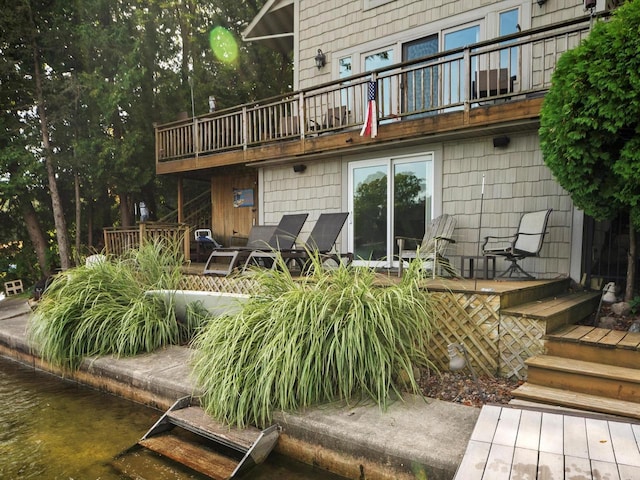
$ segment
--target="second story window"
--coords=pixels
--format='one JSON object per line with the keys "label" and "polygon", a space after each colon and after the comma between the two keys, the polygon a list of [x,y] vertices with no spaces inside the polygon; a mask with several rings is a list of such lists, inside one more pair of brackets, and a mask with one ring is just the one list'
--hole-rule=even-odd
{"label": "second story window", "polygon": [[[394,110],[392,105],[393,97],[392,92],[391,77],[378,79],[378,100],[377,107],[382,117],[390,116]],[[392,65],[394,62],[394,53],[393,48],[388,48],[376,52],[372,52],[364,56],[364,71],[367,72]]]}
{"label": "second story window", "polygon": [[[518,18],[519,16],[518,8],[499,13],[499,36],[504,36],[518,32],[519,24]],[[511,48],[505,49],[500,52],[500,68],[508,68],[510,71],[510,75],[516,75],[518,64],[518,47],[513,47]]]}

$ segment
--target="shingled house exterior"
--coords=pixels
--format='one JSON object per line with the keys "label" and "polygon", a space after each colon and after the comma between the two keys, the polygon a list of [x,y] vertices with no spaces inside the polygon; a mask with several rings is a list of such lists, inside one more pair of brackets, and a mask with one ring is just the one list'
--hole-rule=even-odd
{"label": "shingled house exterior", "polygon": [[[541,256],[524,260],[525,270],[543,279],[566,274],[579,281],[585,271],[584,214],[573,206],[570,196],[559,186],[542,160],[538,135],[540,109],[558,57],[586,37],[597,14],[610,10],[614,4],[576,0],[456,0],[270,0],[245,30],[245,41],[261,41],[292,55],[294,66],[293,91],[286,95],[197,117],[156,126],[156,173],[211,179],[212,224],[218,240],[228,244],[247,234],[253,224],[275,224],[285,213],[310,213],[301,237],[303,241],[321,212],[350,212],[337,249],[354,253],[357,261],[383,267],[397,266],[396,235],[422,237],[427,221],[446,212],[458,220],[451,256],[476,255],[484,235],[513,235],[523,212],[553,208]],[[370,121],[378,132],[362,129]],[[189,196],[180,189],[181,203]],[[366,113],[375,105],[373,118]]]}

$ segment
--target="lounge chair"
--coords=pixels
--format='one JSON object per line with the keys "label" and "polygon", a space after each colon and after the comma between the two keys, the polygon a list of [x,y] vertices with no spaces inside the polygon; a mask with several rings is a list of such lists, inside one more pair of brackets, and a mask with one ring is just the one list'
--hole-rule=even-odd
{"label": "lounge chair", "polygon": [[254,226],[251,230],[246,247],[216,249],[210,255],[203,272],[205,274],[226,276],[232,273],[234,269],[243,264],[251,253],[258,249],[277,249],[281,247],[291,249],[306,219],[309,214],[294,214],[290,215],[283,215],[278,226]]}
{"label": "lounge chair", "polygon": [[455,218],[450,215],[444,214],[431,221],[420,244],[418,249],[409,250],[405,250],[405,241],[411,241],[418,242],[421,240],[404,237],[396,237],[397,244],[399,250],[398,255],[399,261],[398,276],[401,276],[404,266],[404,262],[414,260],[418,257],[424,261],[430,263],[433,276],[435,277],[438,269],[447,273],[452,276],[457,276],[457,273],[448,259],[444,255],[449,244],[455,243],[455,240],[452,238],[456,223]]}
{"label": "lounge chair", "polygon": [[348,263],[353,259],[351,255],[332,252],[341,231],[348,216],[346,212],[340,213],[324,213],[320,215],[302,248],[294,249],[286,249],[255,251],[250,254],[245,263],[245,268],[254,265],[264,265],[273,266],[276,257],[279,253],[287,264],[293,260],[304,273],[311,261],[311,255],[317,254],[323,262],[331,260],[337,263],[344,261]]}
{"label": "lounge chair", "polygon": [[[516,262],[524,258],[538,256],[543,244],[549,216],[553,209],[548,209],[535,212],[525,213],[521,218],[517,232],[513,235],[505,237],[493,236],[486,236],[483,245],[483,255],[488,256],[504,256],[506,260],[511,261],[511,264],[505,272],[499,276],[513,278],[514,273],[517,278],[535,279]],[[497,241],[502,243],[498,246],[490,246],[489,243]],[[504,243],[508,240],[508,244]]]}

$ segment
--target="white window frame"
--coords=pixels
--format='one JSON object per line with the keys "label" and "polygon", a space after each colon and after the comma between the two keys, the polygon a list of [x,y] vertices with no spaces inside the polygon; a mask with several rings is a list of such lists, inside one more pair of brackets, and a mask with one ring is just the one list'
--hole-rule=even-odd
{"label": "white window frame", "polygon": [[394,165],[405,163],[411,163],[422,160],[432,162],[431,175],[429,188],[431,192],[430,218],[434,218],[440,213],[442,200],[442,185],[441,181],[442,175],[441,158],[443,152],[434,149],[406,152],[375,157],[357,157],[350,159],[345,163],[347,179],[347,208],[350,214],[347,231],[347,239],[348,251],[355,253],[354,222],[354,198],[353,169],[358,168],[379,165],[384,165],[387,170],[387,201],[386,205],[387,213],[387,230],[386,234],[387,246],[387,259],[368,261],[355,258],[354,265],[365,265],[383,268],[392,268],[398,266],[398,261],[390,256],[394,250],[394,209],[389,207],[393,204],[394,195],[392,178],[394,173]]}

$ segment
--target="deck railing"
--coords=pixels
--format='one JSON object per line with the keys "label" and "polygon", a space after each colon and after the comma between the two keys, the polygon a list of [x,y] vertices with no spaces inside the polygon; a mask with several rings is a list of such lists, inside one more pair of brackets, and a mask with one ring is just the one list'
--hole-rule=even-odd
{"label": "deck railing", "polygon": [[105,248],[106,254],[117,255],[121,255],[131,249],[138,248],[144,241],[153,241],[157,239],[163,239],[183,245],[184,259],[190,261],[190,229],[188,225],[180,224],[166,224],[150,222],[141,222],[137,226],[129,227],[111,227],[103,229]]}
{"label": "deck railing", "polygon": [[561,54],[579,44],[588,35],[593,17],[585,17],[558,24],[537,28],[406,62],[281,96],[189,119],[156,126],[156,159],[160,162],[247,148],[252,146],[363,126],[369,83],[376,82],[377,120],[381,123],[412,119],[462,109],[469,109],[489,103],[519,99],[544,93],[549,87],[556,63]]}

